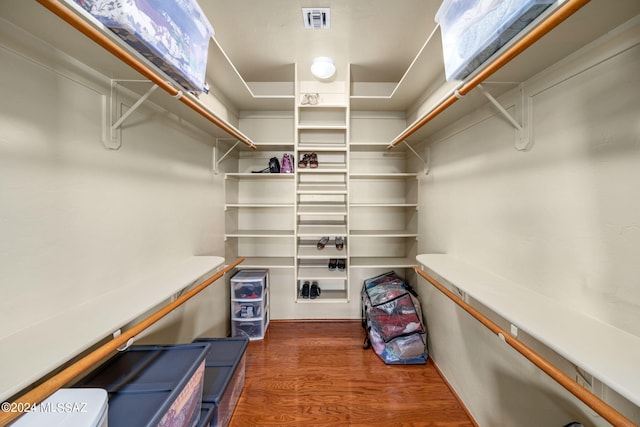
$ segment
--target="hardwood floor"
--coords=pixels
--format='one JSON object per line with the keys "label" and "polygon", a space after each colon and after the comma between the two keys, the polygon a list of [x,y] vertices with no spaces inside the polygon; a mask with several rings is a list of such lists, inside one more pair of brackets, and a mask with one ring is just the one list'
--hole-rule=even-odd
{"label": "hardwood floor", "polygon": [[412,426],[473,427],[474,425],[438,373],[430,359],[426,365],[385,365],[372,350],[362,350],[364,334],[359,322],[271,322],[264,340],[252,341],[247,348],[246,383],[231,422],[231,427],[296,426],[332,427],[351,426],[373,427]]}

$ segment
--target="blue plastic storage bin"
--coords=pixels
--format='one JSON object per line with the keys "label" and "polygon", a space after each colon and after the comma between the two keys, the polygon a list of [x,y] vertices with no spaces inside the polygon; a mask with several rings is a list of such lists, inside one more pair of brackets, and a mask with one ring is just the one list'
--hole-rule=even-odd
{"label": "blue plastic storage bin", "polygon": [[215,414],[210,426],[221,427],[228,426],[244,386],[245,378],[245,353],[249,340],[245,337],[233,337],[229,338],[200,338],[193,342],[205,342],[211,345],[205,363],[205,373],[202,399],[204,404],[209,403],[215,405]]}
{"label": "blue plastic storage bin", "polygon": [[441,29],[446,80],[461,80],[467,77],[493,54],[521,31],[556,0],[444,0],[436,15],[435,19]]}
{"label": "blue plastic storage bin", "polygon": [[198,423],[197,427],[214,427],[214,420],[216,412],[216,407],[213,403],[202,403],[200,419]]}
{"label": "blue plastic storage bin", "polygon": [[76,387],[104,388],[109,393],[108,422],[110,427],[192,427],[199,421],[205,370],[205,359],[210,347],[206,342],[171,346],[134,346],[123,352],[119,353],[80,382]]}

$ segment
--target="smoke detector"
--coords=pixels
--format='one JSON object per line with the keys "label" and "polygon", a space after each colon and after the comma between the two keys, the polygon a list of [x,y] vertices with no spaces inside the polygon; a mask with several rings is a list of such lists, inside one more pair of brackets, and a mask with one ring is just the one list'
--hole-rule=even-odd
{"label": "smoke detector", "polygon": [[302,13],[303,17],[304,25],[306,29],[330,29],[330,8],[302,8]]}

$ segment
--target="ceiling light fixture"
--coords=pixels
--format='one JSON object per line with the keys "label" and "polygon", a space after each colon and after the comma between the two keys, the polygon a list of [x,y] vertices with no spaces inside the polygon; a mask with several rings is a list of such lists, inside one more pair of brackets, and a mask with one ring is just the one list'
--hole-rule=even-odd
{"label": "ceiling light fixture", "polygon": [[313,75],[317,78],[321,80],[325,80],[331,78],[335,74],[336,68],[334,62],[332,58],[323,56],[323,57],[315,57],[311,66],[311,71]]}

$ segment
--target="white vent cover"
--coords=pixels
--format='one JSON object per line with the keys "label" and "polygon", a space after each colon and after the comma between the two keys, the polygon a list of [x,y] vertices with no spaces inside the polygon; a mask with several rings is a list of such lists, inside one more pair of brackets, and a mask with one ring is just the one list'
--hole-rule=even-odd
{"label": "white vent cover", "polygon": [[330,8],[303,8],[302,12],[305,29],[330,29]]}

